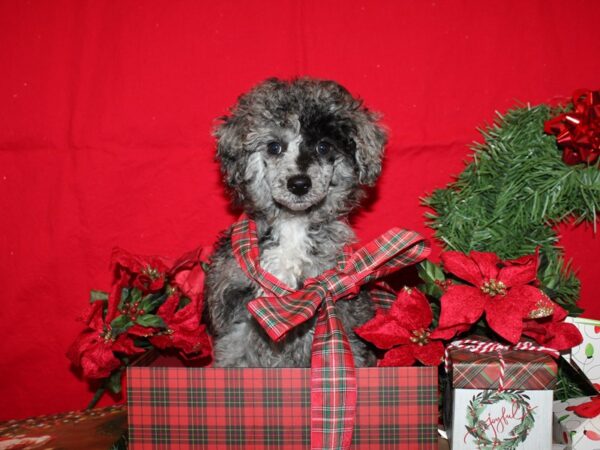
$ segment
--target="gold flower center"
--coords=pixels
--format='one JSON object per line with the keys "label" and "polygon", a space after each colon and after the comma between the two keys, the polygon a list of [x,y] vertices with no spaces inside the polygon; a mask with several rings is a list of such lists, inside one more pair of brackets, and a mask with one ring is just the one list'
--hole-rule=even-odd
{"label": "gold flower center", "polygon": [[410,337],[410,341],[421,346],[428,344],[429,342],[430,331],[427,329],[422,328],[420,329],[412,330],[412,335],[414,335]]}
{"label": "gold flower center", "polygon": [[499,295],[506,295],[507,289],[506,285],[502,281],[494,279],[490,279],[484,282],[483,282],[480,288],[483,293],[492,297]]}
{"label": "gold flower center", "polygon": [[112,334],[112,330],[110,327],[106,327],[108,328],[105,328],[103,333],[100,334],[100,336],[104,341],[106,343],[113,342],[115,341],[115,337]]}
{"label": "gold flower center", "polygon": [[157,269],[152,267],[149,265],[141,272],[146,275],[150,278],[150,279],[154,281],[160,277],[160,273]]}

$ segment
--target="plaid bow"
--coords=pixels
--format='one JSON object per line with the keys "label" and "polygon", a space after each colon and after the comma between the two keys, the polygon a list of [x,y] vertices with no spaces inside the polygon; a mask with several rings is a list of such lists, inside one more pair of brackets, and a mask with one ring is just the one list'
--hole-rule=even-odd
{"label": "plaid bow", "polygon": [[274,341],[280,340],[292,329],[308,320],[316,314],[317,318],[312,347],[311,374],[311,449],[346,449],[350,447],[354,425],[356,402],[356,377],[352,352],[342,324],[335,311],[334,301],[358,294],[361,286],[399,269],[425,259],[431,250],[426,240],[415,232],[394,228],[353,253],[347,247],[340,257],[337,266],[316,277],[305,280],[302,289],[295,290],[261,268],[256,225],[252,219],[244,215],[232,226],[232,247],[237,262],[248,277],[257,282],[268,296],[252,300],[247,306],[250,312]]}

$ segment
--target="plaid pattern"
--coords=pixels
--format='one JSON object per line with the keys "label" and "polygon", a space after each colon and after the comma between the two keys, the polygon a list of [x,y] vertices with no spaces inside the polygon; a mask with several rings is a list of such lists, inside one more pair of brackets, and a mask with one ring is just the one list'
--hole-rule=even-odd
{"label": "plaid pattern", "polygon": [[273,340],[279,340],[291,329],[317,314],[317,319],[312,349],[311,370],[311,446],[312,450],[329,449],[346,449],[350,446],[354,426],[357,391],[355,369],[351,349],[342,325],[335,312],[334,301],[357,294],[361,286],[399,269],[426,258],[430,251],[428,244],[418,233],[394,228],[352,254],[346,249],[335,269],[329,270],[317,277],[305,281],[302,289],[294,290],[260,267],[260,256],[255,222],[243,214],[240,220],[232,226],[232,247],[236,260],[245,273],[271,295],[253,300],[248,305],[248,309]]}
{"label": "plaid pattern", "polygon": [[[556,385],[557,363],[553,358],[543,353],[538,352],[515,350],[501,351],[504,361],[504,389],[533,390],[542,390],[551,389]],[[451,349],[449,353],[451,361],[452,373],[452,383],[454,388],[473,389],[499,389],[502,369],[501,363],[497,353],[478,354],[466,349]]]}
{"label": "plaid pattern", "polygon": [[[142,367],[129,367],[127,377],[130,446],[132,450],[198,449],[265,450],[306,450],[310,444],[310,369],[262,369],[256,368],[234,369],[209,368],[205,369]],[[358,403],[355,428],[351,448],[355,450],[437,450],[437,367],[403,367],[399,368],[357,368]]]}

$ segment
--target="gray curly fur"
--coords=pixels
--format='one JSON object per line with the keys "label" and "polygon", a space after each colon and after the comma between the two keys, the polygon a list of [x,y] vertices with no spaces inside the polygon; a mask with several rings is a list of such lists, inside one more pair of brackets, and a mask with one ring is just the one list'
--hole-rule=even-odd
{"label": "gray curly fur", "polygon": [[[348,213],[360,203],[363,186],[374,184],[380,173],[386,133],[378,123],[378,116],[368,110],[344,88],[335,82],[303,78],[290,81],[269,79],[240,97],[236,105],[214,133],[218,141],[217,154],[225,181],[234,198],[257,223],[261,266],[289,285],[300,288],[304,280],[333,267],[344,246],[354,240],[354,235],[346,220]],[[206,281],[205,317],[214,340],[214,363],[222,367],[309,367],[314,320],[297,327],[280,342],[273,342],[245,309],[249,301],[264,294],[258,285],[244,274],[233,257],[229,229],[216,245]],[[375,357],[371,348],[357,337],[352,330],[370,319],[374,313],[372,302],[365,291],[354,298],[338,301],[335,306],[350,341],[356,366],[374,365]],[[299,178],[301,187],[291,182]]]}

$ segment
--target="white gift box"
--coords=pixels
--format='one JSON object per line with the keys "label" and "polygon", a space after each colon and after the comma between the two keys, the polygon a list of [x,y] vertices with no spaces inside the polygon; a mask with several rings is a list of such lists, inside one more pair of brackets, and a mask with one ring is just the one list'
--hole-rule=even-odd
{"label": "white gift box", "polygon": [[452,450],[510,449],[515,450],[552,450],[552,416],[553,388],[556,382],[557,366],[556,361],[545,353],[507,349],[483,353],[474,352],[467,348],[454,348],[449,351],[449,375],[445,385],[444,420]]}
{"label": "white gift box", "polygon": [[583,342],[579,345],[571,349],[570,358],[572,363],[576,364],[592,383],[600,384],[600,321],[591,319],[567,317],[564,321],[572,323],[579,329],[583,337]]}
{"label": "white gift box", "polygon": [[500,448],[512,448],[516,450],[547,450],[552,448],[551,430],[552,426],[552,410],[553,390],[528,390],[520,391],[510,390],[504,391],[476,389],[454,389],[452,434],[450,439],[453,450],[492,448],[495,444]]}
{"label": "white gift box", "polygon": [[558,443],[567,444],[567,449],[578,450],[600,450],[600,416],[595,418],[585,418],[578,416],[574,411],[567,411],[567,407],[574,406],[590,401],[591,397],[582,397],[580,398],[554,402],[554,412],[553,433],[554,441]]}

